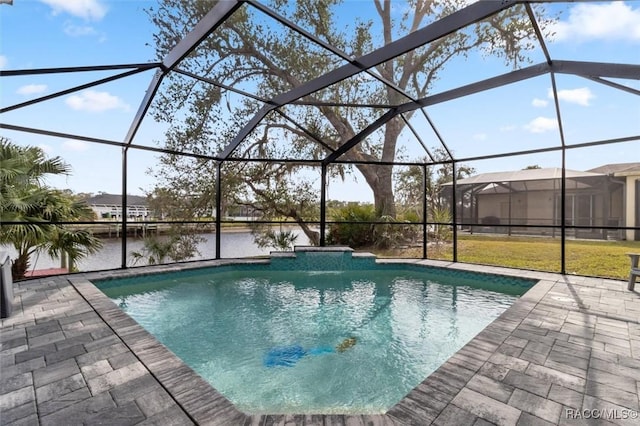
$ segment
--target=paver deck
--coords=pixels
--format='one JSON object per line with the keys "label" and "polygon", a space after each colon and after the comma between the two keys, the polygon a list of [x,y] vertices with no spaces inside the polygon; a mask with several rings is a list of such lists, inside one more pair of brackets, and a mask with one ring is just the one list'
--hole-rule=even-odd
{"label": "paver deck", "polygon": [[[5,425],[152,425],[457,425],[640,425],[640,293],[626,290],[627,282],[431,261],[411,261],[423,264],[530,277],[541,281],[384,415],[345,416],[337,415],[245,415],[234,406],[116,306],[89,281],[98,277],[131,273],[122,271],[49,277],[14,283],[14,313],[0,322],[0,424]],[[189,264],[194,267],[215,265],[219,260]],[[154,268],[173,271],[179,266]]]}

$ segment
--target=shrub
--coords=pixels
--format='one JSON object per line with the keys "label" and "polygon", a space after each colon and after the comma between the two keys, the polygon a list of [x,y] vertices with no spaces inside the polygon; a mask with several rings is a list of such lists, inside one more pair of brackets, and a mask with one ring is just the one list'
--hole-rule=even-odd
{"label": "shrub", "polygon": [[[329,225],[329,230],[326,242],[331,245],[346,245],[353,248],[387,248],[415,240],[417,227],[409,223],[418,221],[407,217],[400,221],[390,216],[378,217],[373,206],[353,203],[332,212],[332,219],[337,222],[354,222],[352,223],[336,223]],[[384,222],[376,224],[372,222]]]}
{"label": "shrub", "polygon": [[368,247],[374,245],[375,241],[374,224],[370,223],[377,221],[377,216],[374,207],[368,204],[362,204],[350,203],[331,212],[332,220],[338,222],[356,222],[354,223],[336,223],[330,224],[328,228],[327,243],[331,245],[345,245],[354,248]]}
{"label": "shrub", "polygon": [[261,233],[254,233],[254,239],[257,245],[262,248],[269,247],[273,248],[279,251],[283,251],[292,250],[294,246],[298,236],[296,233],[290,230],[283,230],[275,231],[271,229],[268,229]]}

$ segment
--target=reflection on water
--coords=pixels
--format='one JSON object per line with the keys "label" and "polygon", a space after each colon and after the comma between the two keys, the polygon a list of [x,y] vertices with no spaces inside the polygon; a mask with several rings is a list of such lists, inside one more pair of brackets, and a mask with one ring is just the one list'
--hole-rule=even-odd
{"label": "reflection on water", "polygon": [[[269,248],[261,248],[256,245],[251,232],[222,232],[221,237],[221,257],[225,258],[246,257],[265,255],[275,249]],[[121,262],[122,239],[106,238],[102,240],[104,245],[100,252],[78,262],[78,268],[82,271],[89,271],[120,268]],[[205,240],[197,246],[200,254],[191,260],[211,259],[215,258],[215,233],[199,235]],[[31,257],[30,270],[53,268],[59,268],[59,260],[50,258],[46,253],[36,254]],[[140,251],[143,246],[143,240],[139,238],[127,238],[127,252]],[[302,231],[295,229],[293,230],[298,236],[296,245],[305,245],[310,243]],[[15,258],[17,252],[11,247],[4,246],[0,249],[8,251],[11,258]],[[142,262],[138,262],[138,267],[145,264]],[[132,257],[128,255],[128,260]]]}
{"label": "reflection on water", "polygon": [[491,283],[483,276],[477,276],[473,286],[450,284],[436,273],[398,269],[388,270],[348,271],[310,274],[306,271],[273,271],[265,270],[218,272],[214,270],[111,280],[95,283],[105,294],[240,409],[248,413],[286,413],[375,414],[384,413],[489,323],[507,309],[519,297],[482,288]]}

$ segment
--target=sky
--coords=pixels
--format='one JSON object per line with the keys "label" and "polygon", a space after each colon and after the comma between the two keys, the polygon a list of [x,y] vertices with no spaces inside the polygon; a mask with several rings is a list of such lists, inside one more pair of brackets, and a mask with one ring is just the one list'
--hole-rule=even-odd
{"label": "sky", "polygon": [[[154,29],[145,11],[157,5],[150,0],[13,0],[13,5],[0,4],[0,70],[137,63],[155,61],[152,36]],[[550,76],[543,76],[428,108],[427,112],[450,149],[461,159],[511,151],[558,146],[560,139]],[[145,72],[136,76],[84,90],[0,115],[0,122],[120,141],[124,138],[154,72]],[[550,11],[560,13],[553,40],[547,40],[549,52],[554,59],[640,64],[640,1],[565,3],[547,6]],[[612,138],[640,135],[640,97],[576,76],[556,75],[565,141],[570,145]],[[119,149],[69,139],[48,137],[0,129],[0,134],[22,145],[39,145],[50,155],[63,157],[74,168],[71,176],[54,180],[51,185],[79,192],[121,193],[121,158]],[[0,105],[5,107],[108,76],[114,72],[33,75],[0,78]],[[468,58],[455,59],[446,74],[434,85],[433,94],[510,71],[501,61],[472,53]],[[634,141],[567,152],[567,168],[585,170],[609,163],[640,161],[640,141]],[[533,164],[545,167],[560,167],[560,153],[534,155],[472,162],[477,172],[520,169]],[[150,188],[153,181],[146,171],[156,161],[154,153],[131,151],[128,192],[141,195]],[[349,181],[345,183],[334,181],[329,184],[329,198],[371,202],[373,196],[368,189]],[[134,143],[151,146],[162,140],[164,127],[146,117]],[[400,140],[404,155],[409,160],[425,155],[413,137],[405,131]],[[438,146],[438,140],[419,113],[412,120],[428,147]],[[347,0],[342,7],[346,17],[364,13],[372,3],[361,0]],[[543,62],[542,50],[531,52],[532,63]],[[639,91],[640,86],[637,80],[617,82]]]}

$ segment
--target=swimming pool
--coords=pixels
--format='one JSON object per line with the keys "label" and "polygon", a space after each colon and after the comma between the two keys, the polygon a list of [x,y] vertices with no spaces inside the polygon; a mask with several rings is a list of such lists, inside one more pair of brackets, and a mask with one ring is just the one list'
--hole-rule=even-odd
{"label": "swimming pool", "polygon": [[[273,271],[266,264],[243,267],[239,265],[99,282],[95,284],[138,322],[245,413],[383,413],[396,403],[512,303],[532,285],[533,281],[456,271],[398,265],[381,266],[375,270],[313,271]],[[339,346],[352,336],[356,341],[341,351]]]}

